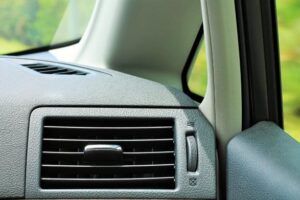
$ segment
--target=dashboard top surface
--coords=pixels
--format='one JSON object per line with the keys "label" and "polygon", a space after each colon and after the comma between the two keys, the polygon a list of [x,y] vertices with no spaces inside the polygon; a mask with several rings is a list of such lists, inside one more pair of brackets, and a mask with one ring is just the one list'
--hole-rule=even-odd
{"label": "dashboard top surface", "polygon": [[[1,102],[8,104],[37,106],[48,105],[46,106],[57,105],[80,106],[84,105],[93,106],[109,106],[154,107],[192,107],[196,108],[198,106],[191,99],[175,88],[167,87],[158,83],[107,69],[91,69],[64,64],[26,59],[7,57],[0,57],[0,89],[2,93],[0,97]],[[21,64],[41,63],[66,67],[76,69],[83,70],[89,74],[83,76],[77,75],[67,75],[43,74],[27,68]]]}

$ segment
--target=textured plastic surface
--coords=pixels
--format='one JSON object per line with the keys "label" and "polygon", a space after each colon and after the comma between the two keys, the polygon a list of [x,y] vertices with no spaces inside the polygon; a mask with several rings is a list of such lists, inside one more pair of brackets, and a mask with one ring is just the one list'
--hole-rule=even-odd
{"label": "textured plastic surface", "polygon": [[[0,69],[1,89],[2,93],[0,97],[3,103],[9,99],[11,104],[28,105],[32,105],[36,106],[41,105],[69,105],[108,106],[128,106],[135,107],[139,106],[156,107],[194,107],[198,106],[192,100],[177,89],[171,88],[155,82],[107,69],[99,69],[91,70],[79,68],[80,71],[90,72],[85,76],[78,76],[41,74],[25,67],[19,65],[18,63],[27,64],[41,62],[28,59],[0,58]],[[71,66],[57,63],[55,65],[69,68]],[[45,63],[53,64],[53,62],[42,62]]]}
{"label": "textured plastic surface", "polygon": [[230,200],[253,199],[258,200],[265,200],[270,199],[274,200],[278,199],[291,200],[300,200],[300,144],[298,143],[285,133],[276,125],[271,122],[260,122],[260,123],[236,136],[230,142],[228,146],[227,177],[227,199]]}
{"label": "textured plastic surface", "polygon": [[[155,108],[158,112],[161,108],[172,109],[190,108],[198,113],[197,106],[192,100],[176,89],[166,87],[157,83],[110,70],[103,70],[99,71],[95,70],[79,68],[90,73],[85,76],[51,75],[41,74],[18,64],[41,62],[27,59],[0,57],[0,88],[1,92],[0,99],[0,138],[0,164],[1,168],[0,173],[0,198],[22,198],[25,194],[25,169],[27,144],[29,123],[29,119],[32,111],[39,107],[69,107],[71,111],[74,107],[102,107],[135,108]],[[215,176],[215,172],[206,175],[205,182],[209,182],[202,190],[201,194],[207,191],[206,195],[213,196]],[[211,156],[214,151],[214,143],[209,143],[206,149],[209,149],[204,156],[210,157],[211,161],[208,166],[213,171],[214,166],[214,157]],[[210,128],[203,128],[202,131],[206,134],[210,134],[208,139],[212,140],[214,136]],[[209,127],[208,123],[202,116],[199,120],[205,127]],[[28,146],[39,151],[38,147],[34,147],[29,141]],[[88,111],[93,113],[93,108]],[[60,64],[62,67],[67,65]]]}

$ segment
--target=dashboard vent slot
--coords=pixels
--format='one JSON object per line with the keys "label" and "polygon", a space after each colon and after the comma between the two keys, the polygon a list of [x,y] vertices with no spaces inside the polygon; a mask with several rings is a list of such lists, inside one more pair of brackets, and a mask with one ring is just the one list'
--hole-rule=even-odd
{"label": "dashboard vent slot", "polygon": [[[88,189],[92,188],[100,189],[104,188],[109,189],[175,189],[175,159],[173,134],[174,123],[172,119],[118,119],[112,118],[108,119],[90,118],[46,118],[43,123],[42,156],[40,187],[46,189]],[[84,148],[88,145],[97,145],[95,144],[118,145],[122,147],[122,158],[117,163],[113,162],[97,162],[95,163],[87,162],[84,155]]]}
{"label": "dashboard vent slot", "polygon": [[45,74],[49,74],[66,75],[87,75],[87,72],[80,71],[76,69],[76,70],[74,69],[63,67],[55,65],[52,65],[44,63],[33,63],[29,64],[22,64],[22,66],[26,67],[40,73]]}

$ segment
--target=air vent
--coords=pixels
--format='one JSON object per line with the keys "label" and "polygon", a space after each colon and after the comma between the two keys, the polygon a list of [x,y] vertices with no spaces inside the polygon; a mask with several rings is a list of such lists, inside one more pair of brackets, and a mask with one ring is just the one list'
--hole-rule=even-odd
{"label": "air vent", "polygon": [[[42,157],[40,186],[45,189],[60,189],[75,188],[84,189],[95,188],[99,189],[106,188],[112,189],[116,188],[123,189],[175,189],[175,162],[173,132],[173,120],[161,119],[100,119],[90,118],[86,119],[70,118],[45,118],[43,125]],[[122,151],[122,158],[114,161],[98,161],[92,162],[86,159],[84,148],[93,145],[113,145],[121,147]]]}
{"label": "air vent", "polygon": [[44,63],[32,63],[30,64],[22,64],[22,66],[26,67],[40,73],[45,74],[49,74],[66,75],[87,75],[87,73],[82,71],[77,70],[69,68],[67,68],[55,65],[51,65]]}

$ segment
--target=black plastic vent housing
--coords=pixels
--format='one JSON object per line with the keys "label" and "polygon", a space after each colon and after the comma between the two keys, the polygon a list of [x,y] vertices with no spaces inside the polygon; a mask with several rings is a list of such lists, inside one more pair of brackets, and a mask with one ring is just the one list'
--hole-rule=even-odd
{"label": "black plastic vent housing", "polygon": [[22,64],[22,66],[26,67],[40,73],[44,74],[48,74],[65,75],[86,75],[89,73],[74,69],[68,68],[57,65],[52,64],[40,63],[31,63],[29,64]]}
{"label": "black plastic vent housing", "polygon": [[[108,188],[131,189],[175,189],[175,159],[173,133],[174,123],[172,119],[124,119],[112,118],[108,119],[90,118],[45,118],[43,124],[42,156],[40,184],[41,188],[48,189],[88,189],[92,188],[97,189]],[[122,149],[122,157],[119,161],[93,162],[85,159],[84,148],[88,145],[96,145],[119,145]]]}

